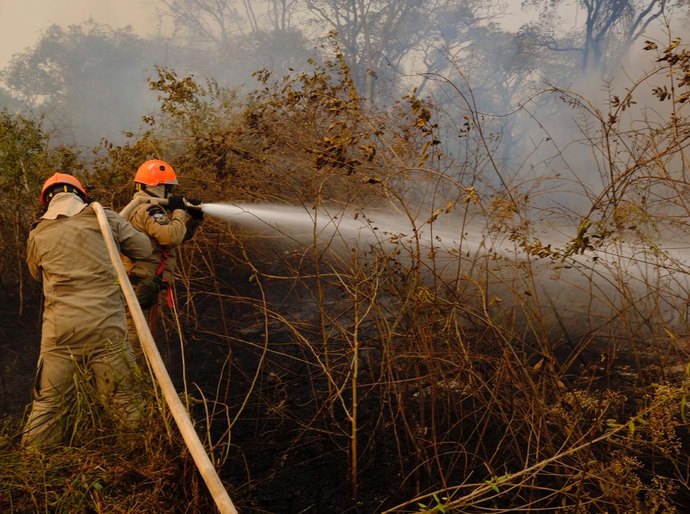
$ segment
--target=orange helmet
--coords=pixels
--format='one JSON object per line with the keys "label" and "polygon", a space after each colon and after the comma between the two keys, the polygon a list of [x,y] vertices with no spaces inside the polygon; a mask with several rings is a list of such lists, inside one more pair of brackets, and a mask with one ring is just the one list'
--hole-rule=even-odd
{"label": "orange helmet", "polygon": [[[40,198],[41,205],[45,207],[54,193],[58,192],[72,192],[79,194],[83,200],[88,196],[86,190],[80,181],[72,175],[56,172],[55,174],[46,180],[43,186]],[[63,186],[62,191],[54,186]]]}
{"label": "orange helmet", "polygon": [[147,185],[145,186],[170,185],[177,185],[178,183],[175,172],[169,164],[161,160],[148,160],[139,167],[134,178],[134,182]]}

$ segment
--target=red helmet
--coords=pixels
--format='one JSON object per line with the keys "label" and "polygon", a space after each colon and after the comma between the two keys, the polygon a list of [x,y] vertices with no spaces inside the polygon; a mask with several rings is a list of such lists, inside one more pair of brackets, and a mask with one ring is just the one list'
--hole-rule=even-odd
{"label": "red helmet", "polygon": [[[41,205],[45,207],[49,202],[48,194],[55,191],[55,186],[64,186],[64,192],[77,192],[85,200],[87,196],[86,190],[80,181],[74,176],[57,172],[52,176],[46,180],[43,186],[40,198]],[[78,191],[74,191],[75,188]]]}
{"label": "red helmet", "polygon": [[147,186],[168,185],[177,185],[178,183],[175,172],[169,164],[161,160],[148,160],[139,167],[134,178],[134,182],[144,184]]}

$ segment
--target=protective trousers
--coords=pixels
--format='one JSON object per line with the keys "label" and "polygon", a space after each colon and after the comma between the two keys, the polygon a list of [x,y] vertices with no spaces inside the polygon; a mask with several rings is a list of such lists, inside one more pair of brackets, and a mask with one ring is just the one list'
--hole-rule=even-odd
{"label": "protective trousers", "polygon": [[126,432],[135,428],[142,415],[141,397],[134,381],[135,360],[129,345],[125,340],[85,344],[78,348],[56,345],[51,348],[42,348],[39,360],[34,393],[35,397],[22,440],[23,445],[46,446],[57,444],[62,441],[67,424],[59,421],[68,419],[65,414],[79,412],[80,405],[75,405],[75,398],[88,395],[77,395],[76,387],[84,387],[79,374],[91,373],[97,397],[104,408],[116,422],[118,430]]}

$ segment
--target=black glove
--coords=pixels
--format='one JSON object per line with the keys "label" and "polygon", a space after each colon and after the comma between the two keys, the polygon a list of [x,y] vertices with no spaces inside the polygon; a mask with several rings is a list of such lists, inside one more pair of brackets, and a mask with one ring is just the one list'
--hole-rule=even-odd
{"label": "black glove", "polygon": [[202,203],[200,199],[195,199],[185,198],[187,211],[191,217],[199,221],[203,219],[204,214],[201,207]]}
{"label": "black glove", "polygon": [[168,197],[168,203],[167,208],[172,211],[179,209],[185,209],[185,200],[183,196],[176,195],[172,195]]}

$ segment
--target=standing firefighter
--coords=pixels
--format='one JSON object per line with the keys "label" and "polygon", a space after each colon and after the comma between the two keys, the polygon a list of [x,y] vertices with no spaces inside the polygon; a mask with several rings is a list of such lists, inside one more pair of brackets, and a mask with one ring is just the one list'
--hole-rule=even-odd
{"label": "standing firefighter", "polygon": [[[40,220],[33,225],[28,237],[27,264],[33,277],[43,283],[44,305],[41,346],[35,385],[35,396],[23,435],[23,445],[36,447],[60,444],[66,427],[59,419],[72,405],[75,392],[75,371],[81,367],[88,370],[93,377],[97,393],[105,408],[114,414],[123,429],[132,429],[140,418],[141,398],[135,389],[133,353],[126,337],[125,303],[94,209],[88,202],[86,190],[78,179],[68,174],[56,173],[44,183],[40,199],[45,211]],[[106,217],[114,239],[121,252],[135,259],[146,259],[151,253],[151,245],[146,236],[135,229],[115,212],[105,209]]]}
{"label": "standing firefighter", "polygon": [[[172,291],[170,287],[176,264],[176,247],[193,236],[196,228],[203,218],[200,202],[171,194],[178,183],[175,172],[169,164],[160,160],[148,160],[139,167],[134,178],[135,192],[130,206],[135,205],[131,210],[123,210],[125,218],[137,229],[149,236],[153,249],[152,255],[144,259],[133,259],[123,256],[123,262],[132,283],[144,315],[147,317],[152,334],[156,336],[159,299],[163,296],[168,307],[172,308]],[[132,319],[129,315],[128,320],[129,337],[136,352],[141,352],[140,342]]]}

